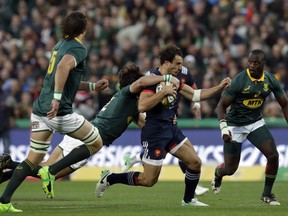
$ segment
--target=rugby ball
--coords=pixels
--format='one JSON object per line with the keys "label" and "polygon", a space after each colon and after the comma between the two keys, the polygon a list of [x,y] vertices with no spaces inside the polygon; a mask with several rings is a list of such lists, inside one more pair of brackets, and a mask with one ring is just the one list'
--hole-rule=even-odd
{"label": "rugby ball", "polygon": [[[172,96],[166,96],[161,102],[164,106],[168,106],[170,104],[174,102],[175,98]],[[156,89],[156,93],[162,90],[162,85],[172,85],[170,82],[166,81],[167,82],[162,82],[157,85]]]}

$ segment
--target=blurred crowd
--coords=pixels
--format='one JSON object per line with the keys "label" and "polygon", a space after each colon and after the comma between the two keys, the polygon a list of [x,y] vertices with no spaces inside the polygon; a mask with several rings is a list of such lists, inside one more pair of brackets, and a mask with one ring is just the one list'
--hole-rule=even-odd
{"label": "blurred crowd", "polygon": [[[117,71],[128,61],[134,61],[140,68],[143,73],[160,65],[159,58],[159,52],[166,44],[173,43],[177,45],[182,49],[184,56],[184,65],[189,69],[196,81],[198,88],[207,88],[218,84],[221,79],[227,76],[233,77],[240,71],[246,68],[248,52],[253,49],[262,49],[268,57],[266,69],[275,75],[285,90],[288,90],[287,68],[288,52],[288,0],[160,0],[21,0],[17,1],[5,0],[0,0],[0,57],[1,111],[1,122],[9,116],[10,120],[30,118],[32,103],[39,93],[49,63],[50,53],[57,41],[62,39],[61,28],[61,23],[64,17],[72,11],[79,10],[88,15],[88,27],[85,44],[88,50],[87,69],[86,80],[96,81],[102,78],[108,79],[110,83],[110,91],[88,93],[78,92],[75,101],[75,109],[88,119],[92,119],[117,90]],[[202,118],[216,118],[215,109],[219,98],[216,97],[201,103]],[[272,96],[265,104],[264,115],[268,117],[281,117],[281,113],[275,100]],[[182,100],[179,109],[180,118],[193,118],[190,102]]]}

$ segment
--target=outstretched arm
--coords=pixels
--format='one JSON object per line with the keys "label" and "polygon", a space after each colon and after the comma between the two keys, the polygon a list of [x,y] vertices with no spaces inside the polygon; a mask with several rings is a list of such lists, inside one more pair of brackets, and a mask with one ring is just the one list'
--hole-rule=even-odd
{"label": "outstretched arm", "polygon": [[179,87],[179,81],[177,78],[170,75],[162,75],[164,76],[156,75],[147,75],[140,78],[131,84],[130,89],[131,92],[135,94],[140,93],[145,87],[157,84],[157,83],[169,81],[170,82],[176,86]]}
{"label": "outstretched arm", "polygon": [[89,82],[87,82],[81,81],[80,85],[78,90],[81,91],[97,91],[108,90],[109,88],[109,81],[105,79],[102,79],[95,83]]}
{"label": "outstretched arm", "polygon": [[197,102],[208,99],[220,93],[231,85],[231,80],[228,76],[227,78],[223,79],[220,84],[211,88],[207,89],[203,89],[195,90],[189,86],[185,84],[183,88],[181,89],[179,93],[186,98],[195,102]]}

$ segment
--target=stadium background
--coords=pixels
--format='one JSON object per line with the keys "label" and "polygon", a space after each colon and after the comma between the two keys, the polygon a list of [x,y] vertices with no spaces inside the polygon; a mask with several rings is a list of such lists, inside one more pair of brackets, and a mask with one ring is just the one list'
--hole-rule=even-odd
{"label": "stadium background", "polygon": [[[27,154],[29,139],[29,120],[33,100],[38,96],[49,61],[51,49],[61,37],[60,24],[63,18],[72,10],[79,10],[88,15],[89,23],[85,44],[88,50],[87,69],[86,80],[96,81],[104,77],[110,81],[111,92],[78,93],[73,108],[88,119],[92,119],[117,90],[117,71],[128,61],[134,61],[144,72],[159,65],[159,49],[169,43],[176,43],[184,52],[184,62],[194,77],[199,88],[207,88],[216,84],[224,77],[228,76],[232,77],[246,67],[248,51],[258,48],[264,50],[268,58],[266,70],[273,72],[286,92],[288,88],[287,64],[288,50],[288,0],[282,0],[231,0],[79,0],[51,1],[37,0],[22,0],[18,1],[0,0],[0,77],[3,81],[2,90],[9,109],[1,108],[0,117],[1,127],[10,129],[11,144],[10,152],[14,160],[23,160]],[[203,121],[194,120],[189,101],[181,101],[179,112],[179,123],[196,148],[203,161],[202,179],[211,181],[213,168],[221,159],[221,141],[216,119],[215,108],[219,98],[214,98],[201,103]],[[107,166],[118,171],[124,151],[135,153],[140,150],[139,130],[132,127],[108,149],[104,149],[90,160],[88,166],[78,171],[71,179],[78,180],[88,180],[97,178],[100,170]],[[281,111],[272,95],[266,102],[263,113],[275,137],[280,155],[280,179],[287,180],[288,143],[285,139],[286,127]],[[233,180],[258,180],[262,178],[265,159],[246,142],[243,146],[243,153],[241,167],[233,177],[226,179]],[[170,180],[183,178],[180,170],[176,165],[178,161],[168,158],[160,178]],[[62,138],[56,133],[51,148]],[[10,121],[5,123],[6,116],[10,116]],[[0,154],[4,150],[0,148]]]}

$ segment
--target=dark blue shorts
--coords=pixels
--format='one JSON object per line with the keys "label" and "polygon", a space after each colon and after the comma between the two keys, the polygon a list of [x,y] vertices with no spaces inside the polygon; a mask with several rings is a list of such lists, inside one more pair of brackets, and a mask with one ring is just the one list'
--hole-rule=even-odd
{"label": "dark blue shorts", "polygon": [[186,137],[179,128],[175,125],[172,124],[168,126],[163,126],[159,127],[151,125],[147,125],[142,129],[141,136],[141,141],[143,149],[143,156],[142,160],[147,163],[152,165],[161,166],[165,157],[168,152],[174,153],[185,141]]}

